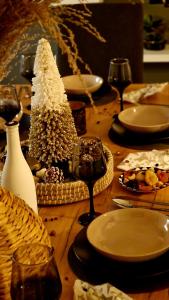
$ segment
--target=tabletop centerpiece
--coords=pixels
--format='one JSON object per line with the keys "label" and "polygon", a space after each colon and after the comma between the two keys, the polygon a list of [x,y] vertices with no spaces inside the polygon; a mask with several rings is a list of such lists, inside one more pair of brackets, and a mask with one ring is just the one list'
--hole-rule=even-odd
{"label": "tabletop centerpiece", "polygon": [[[84,183],[79,180],[78,181],[72,180],[69,166],[72,154],[74,144],[78,142],[78,138],[71,110],[64,87],[63,82],[58,69],[48,40],[43,38],[39,40],[36,53],[34,67],[34,72],[35,76],[32,81],[32,90],[34,94],[31,100],[31,114],[29,140],[29,156],[36,160],[36,162],[32,167],[32,171],[35,177],[37,193],[37,197],[40,204],[60,204],[82,200],[88,198],[88,191]],[[109,185],[113,177],[113,159],[110,151],[105,146],[105,150],[107,157],[107,172],[100,180],[96,186],[95,193],[99,192]]]}
{"label": "tabletop centerpiece", "polygon": [[41,39],[38,44],[35,58],[34,69],[34,74],[32,90],[33,90],[34,94],[31,101],[31,123],[29,139],[30,148],[28,153],[39,162],[39,166],[43,166],[44,174],[44,182],[52,182],[63,181],[65,176],[65,169],[67,169],[66,164],[71,157],[73,144],[77,142],[78,139],[76,130],[70,107],[65,93],[64,86],[54,59],[50,45],[46,39]]}

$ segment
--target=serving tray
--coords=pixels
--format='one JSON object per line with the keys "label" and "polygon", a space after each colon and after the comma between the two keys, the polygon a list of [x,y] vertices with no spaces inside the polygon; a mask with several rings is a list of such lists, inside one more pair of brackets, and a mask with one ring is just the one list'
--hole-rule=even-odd
{"label": "serving tray", "polygon": [[[37,194],[38,204],[43,205],[59,205],[76,202],[81,201],[88,198],[89,197],[88,190],[86,185],[83,181],[77,180],[79,181],[73,181],[69,182],[52,184],[53,183],[37,183],[36,186],[36,190]],[[97,181],[94,186],[94,195],[98,194],[102,191],[107,188],[112,181],[114,176],[114,165],[113,156],[110,150],[104,145],[104,149],[107,160],[107,170],[105,175],[98,180]]]}
{"label": "serving tray", "polygon": [[[36,189],[38,205],[59,205],[76,202],[89,198],[89,194],[88,189],[86,185],[83,181],[78,180],[76,181],[69,181],[61,183],[36,183]],[[93,193],[96,195],[103,191],[103,190],[107,188],[112,181],[114,176],[114,163],[113,156],[109,148],[104,145],[103,146],[107,162],[107,170],[105,175],[95,182]],[[1,152],[1,160],[3,159],[4,147],[2,147]],[[0,172],[0,182],[1,180],[1,170]],[[22,141],[24,146],[24,142],[28,141]],[[2,165],[4,163],[1,161]]]}

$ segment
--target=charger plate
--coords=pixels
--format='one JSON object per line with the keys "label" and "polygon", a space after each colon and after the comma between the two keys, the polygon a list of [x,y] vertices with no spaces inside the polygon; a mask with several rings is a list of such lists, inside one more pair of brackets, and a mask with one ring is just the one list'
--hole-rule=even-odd
{"label": "charger plate", "polygon": [[[59,205],[76,202],[86,199],[89,197],[88,191],[87,187],[84,182],[80,181],[71,181],[73,182],[58,183],[54,184],[38,183],[36,184],[36,188],[38,203],[40,205]],[[105,175],[97,181],[95,185],[94,186],[94,195],[96,195],[103,191],[103,190],[107,188],[112,181],[114,176],[114,163],[112,154],[110,150],[104,145],[104,149],[107,160],[107,171]]]}
{"label": "charger plate", "polygon": [[86,228],[83,228],[76,237],[74,241],[69,249],[68,256],[69,265],[73,271],[79,279],[83,280],[95,285],[102,284],[108,282],[118,288],[123,290],[124,292],[149,291],[154,288],[168,288],[169,280],[169,251],[162,255],[157,258],[148,261],[142,262],[123,262],[117,261],[103,255],[94,249],[94,248],[89,242],[86,235]]}

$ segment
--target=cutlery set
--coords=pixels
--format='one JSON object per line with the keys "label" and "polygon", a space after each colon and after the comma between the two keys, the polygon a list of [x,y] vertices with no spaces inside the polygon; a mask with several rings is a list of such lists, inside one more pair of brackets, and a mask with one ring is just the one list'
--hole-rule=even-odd
{"label": "cutlery set", "polygon": [[[128,197],[124,196],[120,196],[116,197],[116,196],[112,198],[113,203],[119,207],[122,208],[145,208],[153,210],[161,211],[164,212],[169,213],[169,202],[155,201],[157,202],[148,201],[136,198]],[[160,206],[161,207],[149,207],[145,205],[137,204],[134,203],[134,202],[150,204],[158,206]],[[164,206],[163,209],[161,206]]]}

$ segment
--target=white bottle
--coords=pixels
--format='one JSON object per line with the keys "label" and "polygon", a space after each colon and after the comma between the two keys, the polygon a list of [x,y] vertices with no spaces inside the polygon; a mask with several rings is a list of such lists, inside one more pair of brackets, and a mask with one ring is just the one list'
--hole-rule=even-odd
{"label": "white bottle", "polygon": [[22,199],[38,214],[37,202],[36,189],[35,184],[31,170],[23,155],[20,142],[19,131],[19,124],[16,122],[11,122],[6,125],[7,147],[7,155],[3,169],[1,179],[1,185]]}

